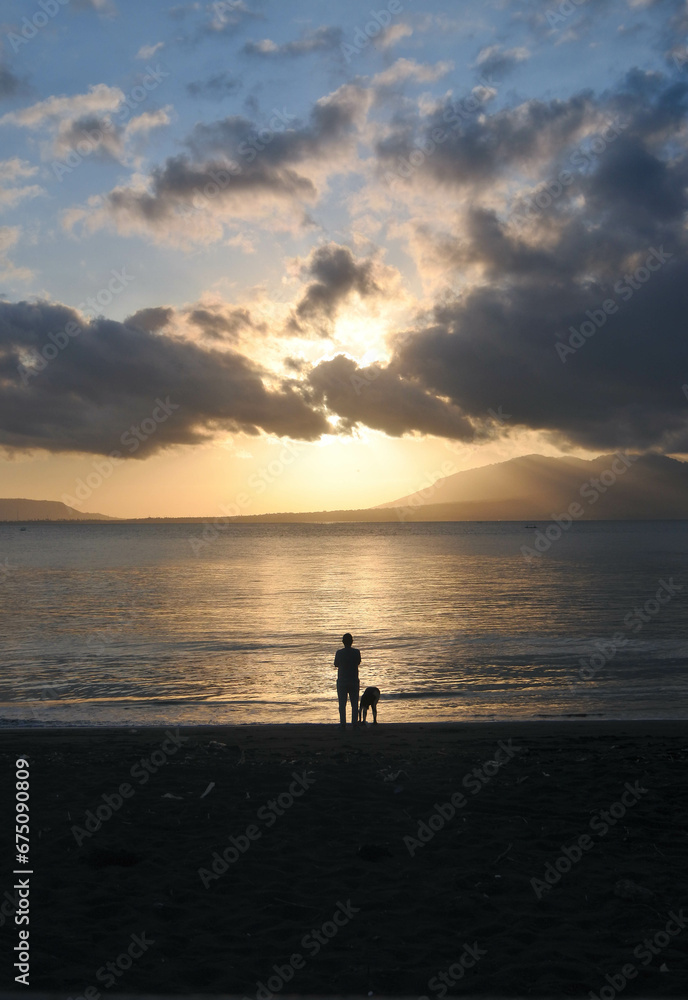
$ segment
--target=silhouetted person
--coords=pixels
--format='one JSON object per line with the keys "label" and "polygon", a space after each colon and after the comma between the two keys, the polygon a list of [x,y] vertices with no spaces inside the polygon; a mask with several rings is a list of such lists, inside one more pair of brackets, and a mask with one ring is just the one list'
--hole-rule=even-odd
{"label": "silhouetted person", "polygon": [[335,655],[334,666],[338,669],[337,688],[339,705],[340,725],[346,725],[346,716],[347,698],[351,700],[352,726],[357,723],[359,684],[358,667],[361,661],[361,651],[353,647],[353,636],[347,632],[342,638],[344,648],[337,651]]}

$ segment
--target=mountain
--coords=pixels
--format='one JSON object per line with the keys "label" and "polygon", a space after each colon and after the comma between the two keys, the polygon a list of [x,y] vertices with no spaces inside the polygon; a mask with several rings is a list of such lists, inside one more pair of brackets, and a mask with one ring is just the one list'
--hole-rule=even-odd
{"label": "mountain", "polygon": [[460,472],[438,480],[415,493],[381,505],[378,509],[407,509],[437,520],[440,512],[457,520],[485,519],[542,520],[564,512],[574,503],[583,509],[576,517],[608,519],[688,518],[688,464],[659,455],[629,456],[618,453],[587,460],[530,455],[476,469]]}
{"label": "mountain", "polygon": [[116,520],[105,515],[81,512],[58,501],[35,500],[21,499],[0,499],[0,521],[38,521],[49,520],[53,521],[76,520],[101,520],[105,521]]}

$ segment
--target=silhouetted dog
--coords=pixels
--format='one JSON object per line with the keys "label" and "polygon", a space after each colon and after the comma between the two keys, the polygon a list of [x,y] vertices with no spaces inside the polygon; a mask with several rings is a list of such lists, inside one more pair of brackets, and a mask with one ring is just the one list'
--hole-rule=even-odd
{"label": "silhouetted dog", "polygon": [[358,715],[358,722],[365,722],[368,709],[372,709],[373,718],[373,722],[377,724],[377,706],[380,696],[380,690],[376,687],[367,687],[362,695]]}

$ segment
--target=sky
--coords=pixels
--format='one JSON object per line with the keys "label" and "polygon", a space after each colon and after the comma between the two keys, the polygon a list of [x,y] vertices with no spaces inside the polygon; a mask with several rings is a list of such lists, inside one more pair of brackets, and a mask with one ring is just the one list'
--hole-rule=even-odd
{"label": "sky", "polygon": [[441,476],[525,454],[589,457],[620,450],[688,456],[687,241],[688,4],[683,0],[386,1],[242,0],[169,4],[153,0],[4,0],[0,14],[0,495],[65,501],[78,509],[125,517],[194,516],[369,507],[415,492]]}

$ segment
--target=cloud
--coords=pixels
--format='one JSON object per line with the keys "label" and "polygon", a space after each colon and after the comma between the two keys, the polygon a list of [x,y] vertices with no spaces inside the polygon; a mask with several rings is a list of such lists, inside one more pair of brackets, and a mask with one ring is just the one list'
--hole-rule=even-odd
{"label": "cloud", "polygon": [[160,50],[165,46],[165,42],[161,41],[151,45],[143,45],[136,54],[136,59],[146,60],[150,59]]}
{"label": "cloud", "polygon": [[[677,38],[685,35],[686,11],[685,0],[625,0],[625,10],[623,0],[598,0],[570,5],[566,3],[553,3],[549,0],[529,0],[528,4],[514,9],[511,20],[519,25],[524,25],[538,42],[559,45],[592,41],[593,46],[599,45],[601,38],[619,29],[619,19],[627,15],[632,20],[622,26],[624,33],[634,32],[638,28],[645,31],[651,23],[652,41],[656,47],[671,43]],[[659,15],[650,22],[644,15],[653,7],[657,9]]]}
{"label": "cloud", "polygon": [[376,40],[376,45],[384,50],[392,47],[405,38],[413,35],[413,30],[410,25],[402,22],[391,24],[382,30]]}
{"label": "cloud", "polygon": [[[636,292],[632,307],[626,306],[611,282],[584,289],[575,283],[549,283],[545,280],[510,281],[508,289],[485,286],[452,303],[436,309],[430,323],[402,346],[397,359],[401,374],[417,378],[426,391],[450,400],[470,418],[480,418],[492,409],[509,414],[512,425],[548,433],[557,443],[602,451],[622,447],[684,451],[688,446],[688,406],[676,374],[687,369],[688,355],[679,330],[687,303],[684,290],[688,276],[686,266],[678,264],[652,277],[652,284]],[[601,304],[613,301],[620,315],[606,317],[606,329],[592,327],[593,338],[563,364],[556,350],[557,333],[565,344],[572,330],[589,329],[590,317],[605,317]]]}
{"label": "cloud", "polygon": [[579,3],[569,6],[562,4],[552,4],[551,0],[530,0],[529,4],[516,8],[511,16],[512,21],[525,26],[538,43],[542,44],[546,43],[558,45],[581,40],[599,30],[599,21],[605,17],[616,0],[597,0],[593,3]]}
{"label": "cloud", "polygon": [[0,120],[0,125],[10,124],[34,130],[40,129],[47,125],[58,123],[63,120],[71,120],[88,115],[115,111],[124,100],[125,96],[120,88],[97,84],[90,87],[86,94],[52,96],[26,108],[6,113]]}
{"label": "cloud", "polygon": [[351,359],[342,354],[320,363],[308,373],[308,383],[312,387],[315,401],[340,417],[339,432],[349,433],[360,425],[381,431],[396,438],[412,432],[470,441],[476,437],[476,430],[458,406],[438,398],[415,379],[402,378],[395,370],[377,365],[361,368]]}
{"label": "cloud", "polygon": [[10,98],[19,92],[21,84],[19,78],[6,66],[0,65],[0,99]]}
{"label": "cloud", "polygon": [[[223,238],[226,227],[243,219],[275,217],[280,210],[294,208],[297,222],[304,223],[303,203],[316,201],[317,189],[310,179],[289,168],[276,169],[264,164],[241,173],[234,163],[221,158],[196,163],[184,154],[168,158],[164,166],[153,171],[149,186],[114,188],[106,197],[100,209],[84,210],[80,220],[93,230],[112,222],[121,233],[146,235],[163,244],[186,246],[194,242],[213,243]],[[282,224],[287,225],[295,216],[282,215]]]}
{"label": "cloud", "polygon": [[200,11],[203,5],[199,2],[191,2],[193,3],[178,4],[168,8],[167,10],[167,14],[170,19],[177,21],[183,21],[190,13]]}
{"label": "cloud", "polygon": [[38,168],[17,157],[8,160],[0,161],[0,181],[4,182],[12,182],[18,179],[34,176],[38,172]]}
{"label": "cloud", "polygon": [[57,160],[64,159],[81,144],[81,149],[88,150],[88,155],[97,159],[108,159],[119,160],[123,158],[124,150],[124,130],[120,127],[103,128],[104,119],[93,115],[86,115],[82,117],[63,121],[55,132],[53,140],[45,150],[44,155],[53,157]]}
{"label": "cloud", "polygon": [[444,219],[441,231],[428,219],[424,225],[425,247],[434,247],[437,269],[461,279],[461,293],[447,289],[441,300],[397,347],[389,368],[456,406],[474,423],[491,410],[510,413],[509,425],[547,434],[558,446],[605,450],[622,447],[682,452],[688,450],[688,403],[680,385],[688,368],[688,348],[683,330],[688,301],[688,238],[684,224],[688,205],[688,153],[685,128],[688,85],[634,70],[613,92],[575,96],[564,102],[528,103],[467,125],[420,166],[416,174],[468,195],[451,218]]}
{"label": "cloud", "polygon": [[77,165],[84,156],[97,160],[114,160],[123,164],[135,162],[135,151],[151,130],[171,124],[171,105],[154,111],[146,111],[129,119],[125,124],[118,124],[112,117],[100,118],[89,116],[61,123],[47,151],[55,160],[52,170],[60,176],[60,165],[67,171],[70,163],[70,153],[77,152]]}
{"label": "cloud", "polygon": [[131,140],[139,140],[153,129],[170,123],[171,106],[131,116],[131,109],[123,92],[118,88],[100,84],[91,87],[87,93],[70,96],[53,96],[21,110],[9,113],[0,118],[0,125],[13,125],[33,131],[44,131],[49,138],[41,145],[43,159],[63,160],[76,150],[80,160],[85,155],[94,159],[113,159],[122,163],[129,162],[133,154]]}
{"label": "cloud", "polygon": [[77,11],[87,11],[92,10],[103,14],[110,17],[114,16],[118,13],[117,8],[111,0],[71,0],[70,5],[71,9]]}
{"label": "cloud", "polygon": [[186,85],[187,94],[195,98],[207,98],[220,100],[229,94],[234,93],[242,87],[242,79],[233,76],[227,72],[222,72],[202,80],[192,81]]}
{"label": "cloud", "polygon": [[17,226],[12,227],[0,226],[0,282],[22,282],[30,280],[35,276],[29,268],[18,267],[9,259],[8,252],[18,243],[22,233],[21,227]]}
{"label": "cloud", "polygon": [[[100,318],[87,323],[79,313],[65,305],[42,302],[0,302],[0,378],[4,387],[0,399],[0,445],[11,450],[43,449],[54,452],[108,454],[115,449],[129,456],[121,441],[129,428],[150,417],[158,399],[169,400],[175,409],[136,450],[135,457],[145,457],[172,445],[197,444],[211,439],[219,432],[267,433],[313,441],[330,429],[322,413],[309,404],[293,384],[268,388],[264,371],[236,351],[211,349],[179,338],[148,332],[141,328]],[[61,333],[67,344],[39,372],[33,365],[38,354]]]}
{"label": "cloud", "polygon": [[195,20],[194,25],[187,34],[179,40],[191,46],[212,38],[222,39],[235,36],[249,23],[264,20],[264,16],[251,8],[242,0],[214,0],[210,3],[193,2],[169,8],[168,15],[176,21]]}
{"label": "cloud", "polygon": [[35,184],[25,184],[24,180],[37,174],[38,168],[15,156],[14,158],[0,162],[0,211],[12,208],[26,199],[32,199],[46,193],[44,188]]}
{"label": "cloud", "polygon": [[154,129],[170,124],[171,120],[170,115],[172,109],[170,105],[153,111],[146,111],[136,116],[131,118],[123,129],[123,135],[125,140],[135,135],[144,135]]}
{"label": "cloud", "polygon": [[688,35],[688,10],[685,4],[676,0],[672,14],[665,22],[662,34],[662,39],[665,60],[674,69],[683,72],[688,61],[688,51],[685,40]]}
{"label": "cloud", "polygon": [[137,312],[124,320],[124,326],[136,327],[146,332],[152,333],[156,333],[168,326],[175,315],[175,309],[172,307],[148,307],[137,311]]}
{"label": "cloud", "polygon": [[233,34],[248,21],[256,19],[262,19],[262,15],[251,9],[241,0],[230,0],[230,2],[215,2],[206,5],[205,10],[208,16],[203,25],[203,29],[206,33],[216,35]]}
{"label": "cloud", "polygon": [[369,94],[359,86],[348,84],[316,102],[306,123],[301,123],[285,109],[276,109],[263,128],[240,116],[232,116],[207,124],[199,123],[184,142],[190,152],[172,156],[137,186],[119,187],[110,192],[97,209],[84,209],[82,217],[92,230],[112,222],[123,233],[145,233],[164,243],[213,242],[223,237],[225,225],[237,224],[244,219],[272,218],[276,226],[304,225],[306,204],[315,202],[329,174],[354,169],[357,138],[369,105]]}
{"label": "cloud", "polygon": [[501,45],[492,45],[481,50],[476,61],[475,66],[484,74],[490,77],[493,73],[498,77],[502,77],[513,70],[518,64],[530,58],[530,53],[526,47],[517,47],[505,50]]}
{"label": "cloud", "polygon": [[394,88],[405,82],[410,81],[421,83],[428,83],[435,82],[453,69],[454,63],[449,61],[440,62],[430,65],[420,64],[412,59],[400,58],[387,69],[374,76],[371,82],[372,86],[378,88]]}
{"label": "cloud", "polygon": [[257,331],[264,334],[267,328],[265,323],[255,321],[248,309],[241,307],[233,307],[213,305],[208,304],[204,306],[198,306],[186,311],[186,318],[201,331],[206,338],[213,341],[237,342],[241,333],[247,331]]}
{"label": "cloud", "polygon": [[[287,108],[281,109],[275,108],[271,121],[263,127],[238,116],[229,117],[207,125],[202,123],[197,125],[185,143],[198,158],[221,153],[229,158],[238,160],[243,157],[252,164],[258,161],[274,166],[297,165],[325,156],[340,155],[346,143],[350,145],[365,115],[369,100],[366,90],[354,84],[345,84],[329,95],[318,100],[313,106],[307,124],[299,124],[295,115],[290,114]],[[249,155],[243,144],[254,145],[254,156]],[[259,140],[261,149],[251,140]]]}
{"label": "cloud", "polygon": [[74,10],[106,10],[110,5],[108,0],[71,0],[71,5]]}
{"label": "cloud", "polygon": [[189,327],[199,331],[206,340],[237,344],[240,338],[240,334],[247,331],[265,333],[267,328],[265,323],[254,319],[250,311],[245,307],[230,305],[220,300],[214,301],[205,300],[181,309],[170,307],[150,307],[139,310],[124,321],[126,326],[132,326],[150,333],[157,333],[163,330],[173,334],[181,330],[189,334]]}
{"label": "cloud", "polygon": [[222,299],[205,295],[203,299],[191,305],[180,308],[166,306],[145,308],[138,311],[124,321],[126,326],[133,326],[150,333],[156,333],[163,330],[170,334],[181,334],[188,338],[219,342],[230,343],[236,346],[245,334],[257,333],[262,335],[267,332],[267,324],[263,321],[255,318],[248,307],[228,303]]}
{"label": "cloud", "polygon": [[[231,357],[237,371],[248,365],[266,393],[291,393],[301,402],[303,420],[337,413],[343,434],[368,425],[391,433],[444,434],[467,440],[487,432],[489,410],[510,413],[509,426],[549,436],[557,444],[607,450],[615,447],[688,448],[685,399],[679,382],[688,381],[688,365],[681,324],[686,312],[687,131],[688,89],[685,70],[635,71],[615,84],[607,72],[603,92],[559,86],[556,98],[502,92],[493,104],[494,90],[405,98],[410,86],[445,92],[447,64],[393,58],[387,58],[376,76],[359,77],[318,101],[298,119],[295,107],[281,105],[262,118],[257,106],[228,116],[224,105],[175,138],[176,146],[146,170],[131,156],[134,143],[171,119],[166,109],[138,114],[99,141],[94,156],[133,164],[102,194],[70,209],[85,234],[107,226],[166,244],[217,243],[266,252],[268,234],[283,246],[282,233],[321,223],[332,227],[319,245],[292,266],[301,283],[279,304],[256,298],[229,305],[207,296],[192,306],[142,308],[122,326],[138,337],[149,336],[167,358],[180,335],[204,356]],[[101,85],[82,95],[49,98],[2,118],[3,125],[25,128],[29,143],[66,155],[89,129],[113,112],[97,105],[121,101],[121,91]],[[253,68],[327,49],[338,29],[315,28],[292,41],[255,27],[249,34],[279,39],[250,42]],[[36,168],[17,158],[0,165],[0,206],[12,207],[40,194]],[[373,357],[392,315],[411,334],[403,339],[390,331],[391,361],[363,371],[345,354],[309,367],[324,349],[318,337],[337,337],[336,349]],[[241,86],[230,65],[207,60],[186,92],[192,97],[221,99]],[[481,49],[473,70],[506,74],[530,54],[515,41]],[[402,304],[394,298],[399,281],[367,247],[386,238],[407,271]],[[669,262],[635,289],[624,278],[641,270],[652,247],[670,253]],[[288,384],[242,357],[253,351],[266,366],[289,351],[308,359],[291,359]],[[186,13],[189,30],[216,17],[212,4],[198,3]],[[585,325],[589,332],[564,365],[556,347]],[[6,260],[22,245],[19,227],[3,229]],[[25,389],[31,391],[76,350],[76,342]],[[403,314],[420,279],[424,292],[416,314]],[[469,54],[479,50],[472,22],[463,33]],[[666,40],[659,30],[653,36],[655,67]],[[227,21],[213,30],[223,37],[240,28]],[[212,433],[214,417],[201,417],[201,434]],[[246,36],[220,44],[239,51]],[[601,303],[612,301],[619,309],[607,316]],[[294,348],[295,333],[312,340]],[[215,289],[242,278],[225,276]],[[270,91],[255,87],[263,105]],[[626,50],[609,34],[615,53]],[[547,12],[544,0],[528,7]],[[112,328],[97,320],[99,334]]]}
{"label": "cloud", "polygon": [[[381,169],[397,175],[402,182],[427,189],[428,183],[446,188],[486,190],[514,172],[538,169],[545,163],[552,163],[570,144],[578,142],[596,128],[609,123],[609,113],[595,102],[591,93],[576,94],[564,100],[541,101],[534,99],[488,114],[486,100],[494,95],[492,91],[485,89],[459,101],[447,100],[425,115],[414,109],[398,114],[385,136],[376,142],[376,152]],[[433,139],[433,134],[444,137],[439,143]]]}
{"label": "cloud", "polygon": [[391,269],[386,269],[377,261],[371,258],[358,260],[347,246],[329,243],[313,250],[302,267],[302,275],[316,279],[309,283],[292,313],[288,328],[293,332],[303,333],[308,326],[322,336],[330,336],[332,322],[343,304],[355,293],[363,299],[385,296],[391,287],[393,279]]}
{"label": "cloud", "polygon": [[265,39],[258,42],[248,41],[242,49],[245,54],[266,58],[287,57],[298,57],[316,52],[330,52],[340,48],[343,36],[342,30],[338,27],[322,26],[315,29],[305,32],[300,39],[278,45],[269,39]]}

